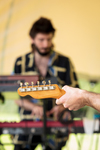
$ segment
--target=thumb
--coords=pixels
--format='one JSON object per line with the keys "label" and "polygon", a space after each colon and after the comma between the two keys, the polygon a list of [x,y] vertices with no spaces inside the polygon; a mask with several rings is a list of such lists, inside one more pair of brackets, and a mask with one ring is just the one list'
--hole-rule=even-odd
{"label": "thumb", "polygon": [[15,103],[19,106],[21,106],[21,100],[15,100]]}

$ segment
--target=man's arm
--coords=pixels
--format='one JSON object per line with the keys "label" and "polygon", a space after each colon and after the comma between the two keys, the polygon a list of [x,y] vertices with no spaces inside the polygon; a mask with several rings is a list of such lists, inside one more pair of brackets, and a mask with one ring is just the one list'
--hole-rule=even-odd
{"label": "man's arm", "polygon": [[100,112],[100,94],[94,93],[79,89],[80,88],[73,88],[68,86],[64,86],[63,88],[66,92],[66,94],[65,94],[60,98],[56,100],[56,104],[63,104],[64,107],[69,109],[70,110],[77,110],[85,106],[86,105],[92,107],[98,111]]}
{"label": "man's arm", "polygon": [[21,100],[21,99],[17,100],[14,102],[19,106],[24,108],[24,109],[32,112],[31,115],[33,116],[36,115],[34,116],[41,119],[43,116],[43,107],[39,105],[37,105],[33,103],[26,99]]}

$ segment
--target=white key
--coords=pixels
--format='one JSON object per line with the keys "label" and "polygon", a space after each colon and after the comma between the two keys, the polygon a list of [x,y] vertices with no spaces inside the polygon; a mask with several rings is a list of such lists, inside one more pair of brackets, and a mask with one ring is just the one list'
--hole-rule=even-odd
{"label": "white key", "polygon": [[37,90],[40,90],[38,91],[42,90],[42,87],[37,87]]}
{"label": "white key", "polygon": [[55,89],[55,86],[49,86],[50,91],[51,90]]}
{"label": "white key", "polygon": [[36,87],[30,88],[33,90],[31,91],[36,91],[37,90]]}
{"label": "white key", "polygon": [[25,88],[21,88],[20,91],[21,92],[25,92]]}
{"label": "white key", "polygon": [[26,88],[26,91],[31,91],[31,88]]}
{"label": "white key", "polygon": [[49,90],[48,86],[44,86],[43,89],[44,90]]}

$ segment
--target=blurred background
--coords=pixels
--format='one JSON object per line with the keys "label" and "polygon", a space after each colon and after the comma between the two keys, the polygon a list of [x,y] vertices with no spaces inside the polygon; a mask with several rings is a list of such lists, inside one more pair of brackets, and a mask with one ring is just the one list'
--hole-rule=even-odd
{"label": "blurred background", "polygon": [[[29,32],[30,28],[34,21],[35,21],[41,17],[46,17],[50,19],[56,29],[56,33],[54,39],[55,50],[60,53],[66,56],[70,57],[75,67],[76,72],[78,76],[78,79],[81,90],[82,89],[95,92],[100,93],[100,1],[98,0],[1,0],[0,3],[0,75],[9,75],[12,73],[14,65],[16,58],[26,53],[31,51],[30,42]],[[13,99],[17,99],[18,97],[17,93],[3,93],[6,99],[5,104],[0,106],[0,121],[19,121],[19,117],[17,113],[17,107],[14,103]],[[94,110],[95,109],[85,107],[78,112],[75,112],[76,117],[79,112],[81,112],[90,119],[92,119],[95,113],[99,113]],[[8,109],[10,105],[14,105],[12,109]],[[76,143],[75,139],[71,140],[70,138],[71,143],[73,141]],[[89,142],[87,148],[87,150],[89,149]],[[87,141],[87,137],[83,138]],[[65,147],[70,149],[70,143],[69,147]],[[78,149],[77,144],[76,145],[76,149]],[[92,137],[93,139],[98,137]],[[10,149],[14,149],[11,146]],[[70,150],[73,150],[72,146]],[[91,140],[91,135],[89,139]],[[84,149],[84,144],[83,147]],[[75,146],[74,149],[75,150]]]}
{"label": "blurred background", "polygon": [[[31,1],[25,0],[4,0],[0,2],[0,74],[10,74],[12,71],[14,62],[17,57],[30,51],[30,40],[28,35],[30,28],[34,21],[35,21],[42,16],[47,17],[51,19],[53,24],[56,29],[56,34],[54,40],[55,49],[61,53],[65,55],[70,57],[75,65],[76,70],[78,74],[86,74],[92,76],[100,77],[100,71],[99,67],[100,63],[100,8],[99,10],[100,4],[99,0],[93,1],[95,0],[86,0],[82,1],[78,0],[61,0],[63,1],[58,0],[52,1],[54,0],[42,0],[44,1],[38,0],[29,0]],[[9,61],[9,66],[8,64]]]}

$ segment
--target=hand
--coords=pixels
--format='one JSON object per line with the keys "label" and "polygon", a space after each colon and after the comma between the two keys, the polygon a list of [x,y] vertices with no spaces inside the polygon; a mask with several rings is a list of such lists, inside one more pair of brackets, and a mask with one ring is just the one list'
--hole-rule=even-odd
{"label": "hand", "polygon": [[64,109],[63,105],[57,105],[59,106],[54,106],[51,110],[47,112],[47,116],[51,115],[52,114],[53,114],[55,119],[58,120],[60,114],[65,108]]}
{"label": "hand", "polygon": [[22,106],[23,103],[21,99],[17,99],[19,100],[15,100],[15,102],[19,107],[23,107]]}
{"label": "hand", "polygon": [[38,105],[35,105],[32,110],[31,116],[35,116],[37,118],[42,119],[43,117],[43,107]]}
{"label": "hand", "polygon": [[35,114],[35,117],[41,119],[43,116],[43,107],[39,105],[37,105],[33,103],[26,99],[21,100],[21,99],[17,100],[15,102],[18,106],[22,107],[26,110],[32,111],[31,116],[34,116]]}
{"label": "hand", "polygon": [[67,86],[65,86],[61,89],[64,89],[66,92],[62,97],[56,100],[56,104],[63,104],[64,107],[69,109],[70,110],[77,110],[85,106],[86,104],[85,99],[83,99],[84,95],[84,91],[80,89],[76,88],[74,88]]}

